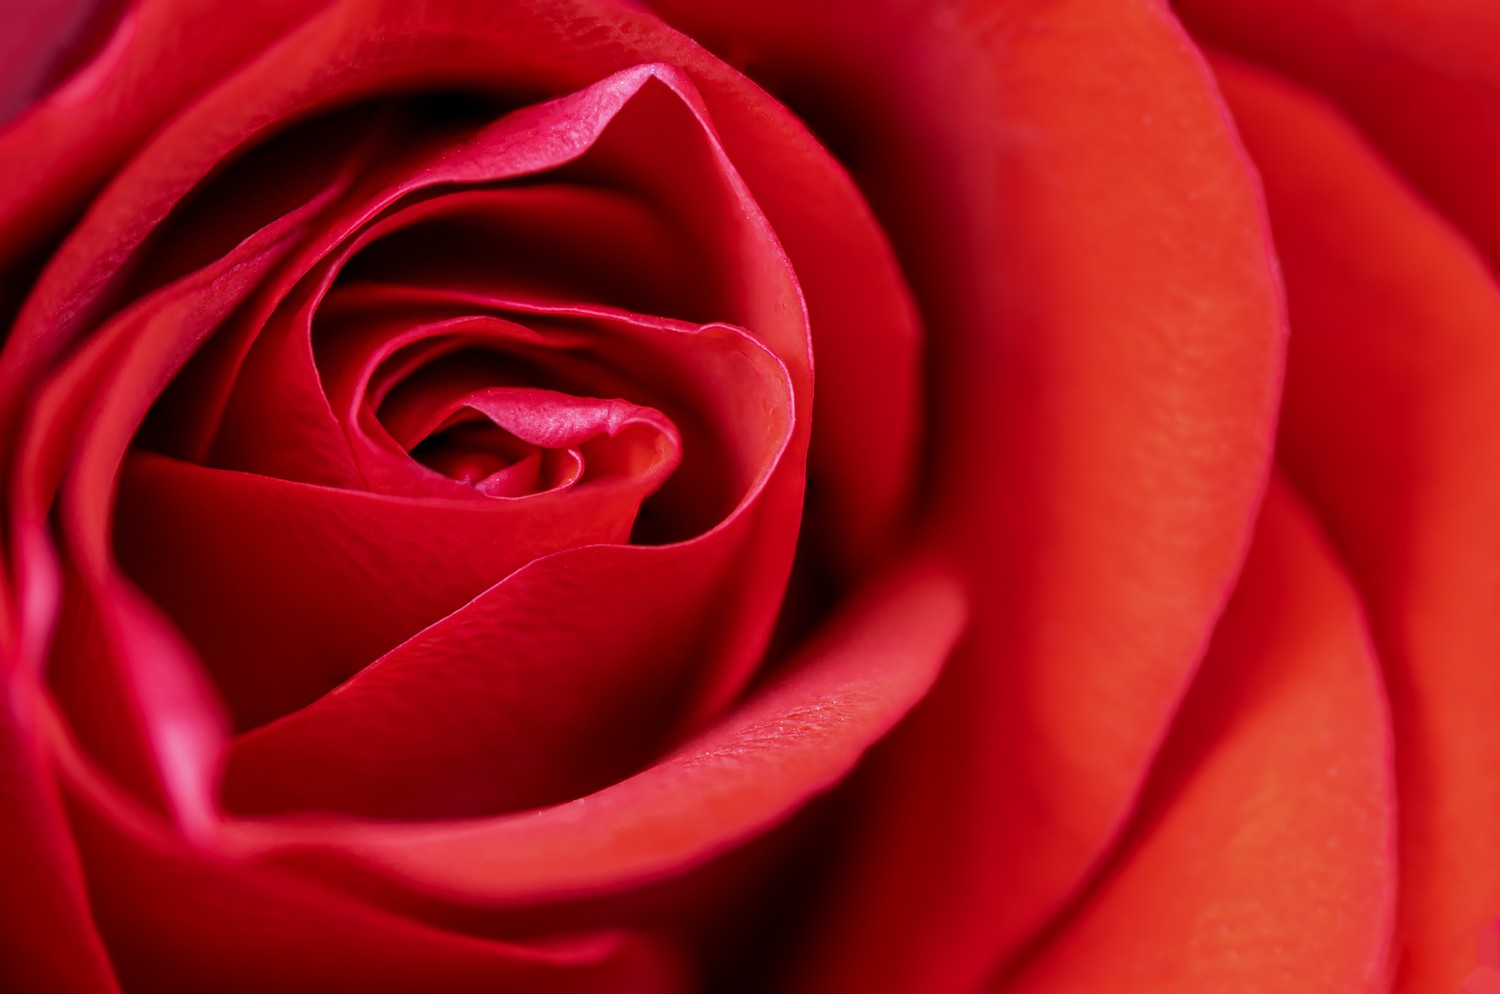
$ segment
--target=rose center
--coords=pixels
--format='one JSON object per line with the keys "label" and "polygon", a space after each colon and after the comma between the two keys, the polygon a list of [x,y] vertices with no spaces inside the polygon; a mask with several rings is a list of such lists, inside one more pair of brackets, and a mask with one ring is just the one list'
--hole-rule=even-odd
{"label": "rose center", "polygon": [[476,412],[469,411],[458,414],[410,449],[412,457],[423,465],[489,496],[516,496],[568,486],[582,475],[582,458],[577,449],[538,449]]}

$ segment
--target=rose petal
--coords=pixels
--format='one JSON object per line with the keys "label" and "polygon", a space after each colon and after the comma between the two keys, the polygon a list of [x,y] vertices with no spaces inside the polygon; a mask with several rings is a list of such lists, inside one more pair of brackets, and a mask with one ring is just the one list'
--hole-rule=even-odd
{"label": "rose petal", "polygon": [[[668,38],[674,63],[690,71],[711,109],[720,137],[795,266],[808,310],[817,360],[818,409],[809,460],[805,547],[837,579],[849,579],[868,567],[899,537],[922,478],[922,322],[888,238],[842,165],[779,103],[691,44]],[[837,50],[857,46],[852,31],[841,34],[833,45],[820,38],[815,64],[827,66]],[[826,95],[839,91],[829,79],[809,79],[807,88]],[[787,38],[797,18],[788,15],[774,31],[778,40]],[[696,5],[698,14],[713,18],[729,4]],[[833,116],[849,113],[848,103],[830,101]]]}
{"label": "rose petal", "polygon": [[1174,3],[1197,35],[1213,44],[1270,66],[1332,98],[1386,156],[1487,257],[1492,274],[1500,271],[1500,187],[1493,181],[1500,158],[1500,8],[1486,0],[1385,0],[1377,5],[1353,0],[1180,0]]}
{"label": "rose petal", "polygon": [[[447,615],[528,561],[574,545],[625,541],[643,490],[602,487],[543,496],[510,507],[379,496],[142,458],[132,462],[121,487],[118,547],[129,573],[162,603],[187,632],[223,685],[240,727],[257,724],[313,700],[398,643]],[[674,497],[675,479],[660,496],[665,514],[691,501],[716,515],[705,523],[712,530],[731,517],[760,519],[764,504],[783,506],[796,463],[788,453],[794,412],[786,370],[761,346],[738,329],[645,322],[585,309],[540,307],[578,321],[566,340],[573,356],[635,374],[637,385],[659,381],[658,400],[702,454],[687,467],[703,466],[713,483]],[[763,618],[773,611],[780,588],[770,577],[765,588],[744,585],[735,570],[776,569],[774,549],[757,526],[741,519],[727,536],[685,532],[709,544],[672,554],[688,585],[653,592],[666,603],[709,597],[725,611],[726,584],[745,593],[746,607]],[[759,643],[734,626],[733,611],[716,617],[720,630],[692,663],[706,683],[722,677],[716,662],[732,673],[746,673]],[[574,578],[566,581],[583,603],[612,598],[613,590],[601,578],[588,596]],[[385,293],[370,306],[401,315],[401,296]],[[658,664],[676,668],[689,660],[667,653]],[[698,556],[715,568],[690,565]]]}
{"label": "rose petal", "polygon": [[[254,0],[235,9],[238,16],[225,16],[216,0],[136,0],[121,17],[114,36],[91,65],[22,117],[0,129],[0,258],[10,264],[14,255],[79,208],[79,202],[136,148],[160,123],[202,93],[209,83],[236,69],[323,5],[302,0]],[[197,24],[191,46],[182,44],[181,24]],[[8,361],[0,370],[0,383],[11,384],[7,376],[20,370]],[[142,235],[156,216],[148,214],[138,220]]]}
{"label": "rose petal", "polygon": [[1282,483],[1272,485],[1246,568],[1142,797],[1129,832],[1105,873],[1003,989],[1014,993],[1070,991],[1152,992],[1388,991],[1388,954],[1396,893],[1395,802],[1390,733],[1379,670],[1355,590],[1320,537],[1309,513]]}
{"label": "rose petal", "polygon": [[[586,478],[593,486],[631,484],[649,495],[676,467],[681,460],[679,432],[662,413],[621,400],[580,397],[534,387],[496,387],[484,388],[447,400],[406,432],[414,448],[434,440],[460,417],[465,425],[474,424],[473,415],[480,415],[489,428],[502,430],[509,438],[548,452],[563,450],[577,453],[580,466],[566,486]],[[479,478],[473,485],[482,489],[486,481]]]}
{"label": "rose petal", "polygon": [[132,4],[127,0],[44,0],[40,2],[16,2],[7,7],[8,30],[0,41],[0,125],[45,96],[48,90],[92,60],[108,61],[99,51],[117,31]]}
{"label": "rose petal", "polygon": [[[279,259],[307,216],[293,213],[251,239],[219,263],[125,312],[80,351],[40,394],[27,422],[10,509],[19,585],[28,595],[18,635],[21,667],[40,675],[60,613],[68,611],[61,635],[88,649],[69,658],[71,669],[60,675],[65,693],[74,687],[80,699],[102,704],[81,726],[100,760],[164,802],[184,830],[201,832],[208,817],[222,728],[216,699],[163,622],[119,580],[109,551],[109,504],[120,457],[150,402],[194,346]],[[59,522],[69,556],[66,569],[51,544],[53,503],[60,503]]]}
{"label": "rose petal", "polygon": [[530,560],[579,544],[626,541],[632,516],[615,507],[621,496],[605,490],[574,495],[539,508],[477,505],[452,501],[414,501],[324,488],[196,466],[161,457],[139,456],[126,465],[119,514],[121,564],[187,633],[214,674],[241,728],[260,724],[310,702],[404,639],[453,611]]}
{"label": "rose petal", "polygon": [[871,196],[906,261],[935,329],[929,378],[944,389],[933,405],[934,518],[966,554],[979,601],[988,606],[933,695],[880,754],[882,803],[872,809],[844,898],[828,911],[829,933],[815,940],[823,959],[805,989],[967,991],[1059,908],[1107,850],[1125,818],[1238,567],[1269,460],[1282,339],[1277,292],[1254,181],[1205,70],[1170,18],[1152,4],[1042,3],[914,7],[906,4],[718,5],[777,32],[747,30],[749,64],[776,78],[825,78],[811,51],[853,52],[837,70],[852,108],[830,131],[859,150]]}
{"label": "rose petal", "polygon": [[649,769],[584,799],[524,815],[444,824],[381,824],[309,819],[241,823],[230,827],[231,841],[252,851],[299,864],[310,871],[374,873],[400,885],[465,901],[493,905],[595,893],[683,871],[784,819],[807,799],[837,783],[859,757],[926,691],[962,628],[967,598],[946,567],[910,560],[846,608],[776,679],[738,710]]}
{"label": "rose petal", "polygon": [[352,985],[370,992],[522,990],[544,992],[649,992],[686,990],[684,972],[671,953],[640,936],[622,932],[560,937],[546,943],[518,944],[481,939],[440,930],[297,881],[272,870],[163,839],[87,792],[76,795],[72,821],[85,856],[91,906],[127,990],[261,992],[271,989],[315,994]]}
{"label": "rose petal", "polygon": [[[244,284],[261,271],[243,268],[233,252],[221,263],[163,291],[163,298],[180,308],[214,278],[218,312],[201,314],[181,325],[185,337],[154,332],[141,339],[147,346],[129,355],[129,370],[106,396],[105,409],[112,411],[109,431],[89,439],[86,477],[69,490],[83,495],[76,509],[80,540],[90,542],[97,551],[113,469],[108,452],[112,446],[122,445],[143,408],[205,328],[225,316],[222,307],[244,293]],[[794,457],[770,463],[781,467],[769,480],[769,495],[755,511],[761,526],[744,525],[732,545],[757,535],[755,560],[747,570],[749,594],[724,602],[722,582],[708,583],[700,576],[696,585],[703,595],[720,599],[720,614],[728,622],[712,639],[723,647],[710,654],[722,662],[721,667],[705,667],[702,700],[710,700],[729,692],[747,677],[768,631],[790,548],[800,459]],[[769,309],[760,325],[783,345],[790,345],[789,329],[799,323],[777,295],[751,293],[756,302],[749,310]],[[135,348],[132,340],[107,332],[95,356],[105,356],[123,340]],[[166,314],[153,313],[160,301],[149,297],[141,311],[164,322]],[[67,677],[71,686],[91,685],[90,678],[80,674]],[[719,576],[729,576],[723,565],[730,560],[719,556]],[[642,84],[656,77],[649,72],[634,76]],[[219,271],[236,272],[236,280],[223,280]],[[782,542],[765,542],[765,535],[782,535]],[[145,726],[137,731],[148,738],[154,730]],[[161,759],[169,759],[176,753],[163,748]],[[795,283],[782,284],[795,296]],[[789,401],[781,407],[790,414]],[[744,565],[744,556],[732,557]],[[169,707],[165,719],[176,709]],[[126,663],[127,678],[132,664]]]}
{"label": "rose petal", "polygon": [[1457,994],[1500,994],[1500,969],[1490,966],[1480,966],[1468,975],[1459,989]]}
{"label": "rose petal", "polygon": [[1362,592],[1392,698],[1401,807],[1401,895],[1397,942],[1401,958],[1398,991],[1452,991],[1476,960],[1472,938],[1500,909],[1500,743],[1493,731],[1500,698],[1500,627],[1494,607],[1500,597],[1500,406],[1500,291],[1473,245],[1414,194],[1339,115],[1315,96],[1263,71],[1223,59],[1215,67],[1263,176],[1284,272],[1293,327],[1281,448],[1284,467],[1322,521]]}
{"label": "rose petal", "polygon": [[699,674],[698,665],[723,653],[719,618],[734,595],[721,578],[734,570],[746,530],[737,522],[717,541],[692,547],[598,546],[569,550],[530,565],[364,668],[331,694],[236,741],[227,774],[227,803],[237,810],[257,812],[304,808],[403,818],[474,816],[561,802],[580,796],[637,770],[665,746]]}
{"label": "rose petal", "polygon": [[681,436],[684,459],[646,510],[670,521],[650,534],[650,542],[689,539],[713,528],[731,513],[775,459],[778,447],[766,445],[766,425],[788,423],[788,412],[773,409],[791,398],[785,367],[744,329],[718,324],[698,326],[596,306],[502,297],[444,283],[423,287],[364,284],[339,296],[340,311],[355,310],[329,334],[336,343],[322,369],[331,404],[338,409],[362,478],[376,491],[450,497],[468,496],[445,482],[437,487],[429,474],[414,475],[409,454],[382,421],[394,417],[392,391],[402,376],[418,378],[417,388],[454,398],[491,387],[551,384],[576,395],[620,398],[660,412]]}
{"label": "rose petal", "polygon": [[0,985],[9,990],[44,990],[67,994],[119,994],[119,985],[92,918],[78,863],[35,731],[22,727],[22,715],[29,715],[41,689],[9,668],[11,660],[0,657],[0,673],[6,681],[0,703],[0,808],[6,815],[0,822],[0,845],[8,857],[0,862]]}
{"label": "rose petal", "polygon": [[[393,1],[340,6],[315,13],[254,65],[237,72],[169,126],[143,156],[119,176],[43,277],[8,363],[19,371],[25,356],[46,351],[38,342],[66,338],[106,284],[100,260],[125,261],[159,217],[233,148],[270,123],[304,117],[319,108],[395,89],[476,88],[495,94],[547,94],[577,89],[634,64],[658,60],[684,65],[709,92],[713,113],[724,113],[728,149],[753,173],[751,186],[774,203],[774,225],[794,241],[809,293],[816,298],[818,332],[826,347],[822,379],[835,398],[821,419],[815,469],[818,502],[831,493],[820,529],[841,563],[865,561],[891,539],[911,485],[917,437],[917,340],[912,312],[887,246],[846,176],[796,121],[765,95],[642,10],[623,4],[570,0],[540,9],[452,1],[413,8]],[[219,72],[236,65],[209,45],[202,64],[196,49],[181,53],[194,72]],[[95,138],[85,127],[59,140],[73,146]]]}
{"label": "rose petal", "polygon": [[[804,405],[810,393],[799,291],[777,244],[729,166],[711,144],[712,135],[688,83],[668,68],[641,67],[615,76],[577,94],[521,111],[477,133],[423,152],[417,161],[378,174],[347,200],[352,206],[331,223],[322,243],[307,253],[308,263],[348,238],[297,292],[289,308],[257,340],[239,374],[215,444],[214,461],[237,468],[336,486],[355,485],[360,475],[338,451],[344,443],[322,393],[309,336],[312,315],[343,263],[357,250],[406,225],[457,209],[476,207],[471,196],[446,209],[441,199],[399,211],[354,234],[402,197],[437,185],[490,182],[552,169],[582,156],[598,142],[605,166],[630,164],[629,156],[614,147],[659,141],[678,149],[687,176],[675,185],[679,190],[724,187],[688,198],[681,211],[715,228],[694,243],[731,248],[715,269],[735,274],[719,299],[726,313],[716,315],[760,334],[788,362]],[[485,205],[492,208],[518,204],[489,197]]]}
{"label": "rose petal", "polygon": [[[719,401],[741,398],[750,406],[734,414],[741,442],[759,434],[761,451],[749,463],[758,473],[736,511],[706,534],[669,546],[598,546],[570,549],[532,563],[392,651],[320,702],[240,740],[231,761],[228,786],[233,804],[242,808],[329,807],[388,815],[470,814],[548,803],[576,796],[635,769],[695,715],[691,707],[724,672],[746,672],[761,644],[744,633],[775,610],[782,588],[761,570],[776,568],[775,560],[745,552],[770,528],[788,528],[785,482],[792,472],[790,386],[761,368],[754,389],[741,391],[754,367],[742,363],[733,367],[740,382]],[[340,611],[365,610],[369,601],[343,593],[361,588],[358,576],[334,588]],[[286,604],[325,603],[317,582],[307,594],[294,592]],[[385,599],[400,598],[410,577],[395,571]],[[286,586],[260,582],[261,597]],[[713,392],[720,377],[706,377],[700,387]],[[270,571],[275,575],[293,567],[290,557]]]}

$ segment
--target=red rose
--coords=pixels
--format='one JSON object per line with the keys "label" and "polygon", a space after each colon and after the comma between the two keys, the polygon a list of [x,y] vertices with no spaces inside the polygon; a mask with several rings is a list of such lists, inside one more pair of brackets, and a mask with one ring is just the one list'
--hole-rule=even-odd
{"label": "red rose", "polygon": [[1454,990],[1478,961],[1477,937],[1500,912],[1500,740],[1488,727],[1499,698],[1500,414],[1499,19],[1485,4],[1262,0],[948,3],[628,0],[141,1],[18,10],[0,62],[0,440],[4,570],[0,570],[0,988],[24,991],[1248,991]]}

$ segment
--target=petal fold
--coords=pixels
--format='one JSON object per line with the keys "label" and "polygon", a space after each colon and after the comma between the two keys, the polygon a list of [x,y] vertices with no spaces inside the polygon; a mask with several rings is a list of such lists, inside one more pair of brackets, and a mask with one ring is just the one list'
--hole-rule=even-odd
{"label": "petal fold", "polygon": [[1071,914],[1059,921],[1019,971],[991,989],[1020,994],[1105,990],[1122,994],[1287,991],[1368,994],[1389,990],[1389,953],[1398,875],[1392,742],[1382,680],[1358,597],[1310,515],[1282,480],[1269,492],[1248,564],[1150,778],[1119,851]]}
{"label": "petal fold", "polygon": [[1500,516],[1500,291],[1483,258],[1463,232],[1427,205],[1333,107],[1300,86],[1249,64],[1218,58],[1215,69],[1264,180],[1293,326],[1278,460],[1320,521],[1363,596],[1391,699],[1401,811],[1401,895],[1396,942],[1398,992],[1453,991],[1475,963],[1474,937],[1500,910],[1500,742],[1493,730],[1500,698],[1500,616]]}

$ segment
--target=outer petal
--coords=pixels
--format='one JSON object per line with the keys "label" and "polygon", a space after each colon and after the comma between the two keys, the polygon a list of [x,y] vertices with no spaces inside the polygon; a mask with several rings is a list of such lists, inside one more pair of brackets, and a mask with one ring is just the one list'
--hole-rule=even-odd
{"label": "outer petal", "polygon": [[868,814],[843,897],[823,913],[831,934],[815,939],[805,990],[967,991],[1066,901],[1119,829],[1236,572],[1267,469],[1282,347],[1278,301],[1255,186],[1205,72],[1169,17],[1153,2],[681,4],[664,0],[658,6],[826,125],[828,141],[850,152],[912,275],[932,331],[934,518],[966,553],[983,613],[931,698],[880,752],[881,803]]}
{"label": "outer petal", "polygon": [[1363,594],[1390,691],[1401,805],[1401,901],[1398,927],[1399,989],[1414,994],[1453,990],[1476,960],[1475,936],[1500,910],[1500,748],[1494,725],[1500,701],[1500,516],[1500,292],[1476,251],[1452,226],[1422,203],[1339,116],[1315,97],[1263,72],[1223,60],[1215,66],[1265,181],[1294,326],[1280,454],[1288,474],[1319,516]]}
{"label": "outer petal", "polygon": [[[8,507],[18,586],[26,597],[19,634],[20,664],[39,675],[54,635],[91,650],[68,655],[77,666],[61,679],[103,706],[80,729],[86,733],[129,727],[133,742],[99,742],[110,766],[140,758],[138,782],[168,801],[184,825],[207,821],[216,754],[222,731],[212,691],[169,627],[117,574],[110,557],[109,508],[118,462],[147,406],[191,348],[276,259],[305,218],[291,215],[246,243],[228,261],[195,275],[153,304],[122,314],[109,331],[94,339],[41,393],[25,425],[26,435]],[[65,568],[51,542],[54,521],[61,524],[73,568]],[[106,685],[122,691],[103,701]],[[68,623],[57,625],[58,615],[72,610]]]}
{"label": "outer petal", "polygon": [[6,8],[7,30],[0,39],[0,125],[19,113],[81,66],[91,61],[117,28],[129,0],[14,0]]}
{"label": "outer petal", "polygon": [[190,994],[206,990],[251,994],[272,990],[313,993],[345,989],[396,994],[412,991],[479,992],[514,990],[552,994],[673,994],[685,985],[671,954],[637,935],[609,933],[560,938],[547,943],[518,944],[486,940],[443,931],[291,879],[280,873],[157,837],[137,820],[100,806],[97,796],[76,796],[72,819],[87,865],[91,901],[127,989]]}
{"label": "outer petal", "polygon": [[1176,0],[1175,5],[1196,35],[1227,50],[1262,61],[1333,98],[1383,152],[1485,255],[1492,272],[1500,272],[1500,187],[1494,180],[1500,165],[1500,6],[1488,0],[1253,0]]}
{"label": "outer petal", "polygon": [[1004,990],[1018,994],[1073,991],[1148,992],[1288,992],[1354,994],[1388,989],[1386,957],[1396,893],[1395,816],[1391,742],[1379,670],[1355,593],[1304,509],[1283,483],[1270,492],[1244,574],[1153,773],[1121,851],[1108,871]]}
{"label": "outer petal", "polygon": [[118,985],[93,921],[80,871],[58,800],[53,793],[42,749],[20,719],[29,715],[40,688],[9,669],[9,660],[0,655],[0,671],[6,682],[0,701],[0,827],[0,845],[7,857],[0,863],[0,987],[18,994],[53,992],[60,994],[118,994]]}
{"label": "outer petal", "polygon": [[[140,144],[162,121],[202,94],[208,85],[256,55],[266,44],[323,4],[297,0],[254,0],[227,13],[215,0],[137,0],[119,15],[111,34],[87,65],[39,104],[0,130],[0,262],[9,264],[25,251],[32,239],[44,235],[79,208],[79,201]],[[190,40],[183,37],[183,23],[198,26]]]}

